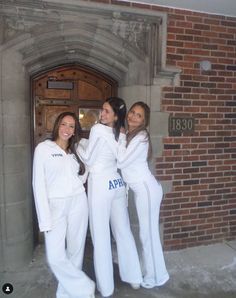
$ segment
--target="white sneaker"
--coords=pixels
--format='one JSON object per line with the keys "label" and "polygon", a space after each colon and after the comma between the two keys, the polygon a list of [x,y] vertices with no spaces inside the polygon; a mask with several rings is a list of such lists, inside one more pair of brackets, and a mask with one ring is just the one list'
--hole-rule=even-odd
{"label": "white sneaker", "polygon": [[130,286],[134,289],[136,290],[140,288],[140,284],[138,283],[130,283]]}

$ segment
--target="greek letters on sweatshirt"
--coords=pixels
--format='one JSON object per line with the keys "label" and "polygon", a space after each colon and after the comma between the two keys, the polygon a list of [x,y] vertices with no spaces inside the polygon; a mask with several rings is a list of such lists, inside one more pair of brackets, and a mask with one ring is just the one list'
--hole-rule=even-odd
{"label": "greek letters on sweatshirt", "polygon": [[99,173],[107,171],[117,171],[117,162],[116,164],[118,142],[116,142],[112,128],[102,124],[95,124],[91,129],[89,137],[89,141],[86,142],[84,139],[79,143],[77,150],[78,154],[82,160],[88,167],[90,173]]}
{"label": "greek letters on sweatshirt", "polygon": [[151,171],[149,169],[147,160],[148,150],[149,143],[148,142],[147,135],[145,131],[140,131],[131,141],[126,149],[126,134],[120,134],[118,149],[117,162],[118,168],[121,169],[122,175],[125,182],[130,183],[135,183],[139,181],[142,181],[144,177],[151,175]]}
{"label": "greek letters on sweatshirt", "polygon": [[35,149],[33,164],[33,182],[32,180],[36,209],[40,231],[47,231],[52,229],[52,221],[50,207],[50,199],[61,198],[72,196],[81,193],[85,191],[82,180],[78,175],[79,169],[79,165],[74,155],[72,154],[68,154],[58,146],[55,142],[49,140],[39,143]]}

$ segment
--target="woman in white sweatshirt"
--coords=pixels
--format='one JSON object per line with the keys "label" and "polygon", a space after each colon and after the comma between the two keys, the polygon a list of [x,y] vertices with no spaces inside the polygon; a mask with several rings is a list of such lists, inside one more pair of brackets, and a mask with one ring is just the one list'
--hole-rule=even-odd
{"label": "woman in white sweatshirt", "polygon": [[97,285],[98,289],[103,297],[109,297],[113,294],[114,286],[112,256],[110,230],[110,225],[117,246],[119,270],[121,280],[130,283],[133,288],[137,288],[142,280],[141,270],[135,243],[130,227],[124,183],[121,177],[117,171],[117,152],[120,129],[124,125],[126,113],[126,106],[124,101],[117,97],[111,97],[106,100],[102,108],[100,123],[93,126],[91,130],[87,147],[81,142],[78,148],[78,154],[89,169],[88,188],[89,214],[90,229],[94,248],[94,265]]}
{"label": "woman in white sweatshirt", "polygon": [[94,298],[95,283],[81,270],[83,260],[84,250],[88,221],[88,210],[86,193],[83,185],[84,181],[81,175],[85,174],[85,167],[76,152],[75,147],[78,141],[80,126],[75,114],[70,112],[64,112],[58,116],[55,122],[52,134],[52,139],[44,141],[38,144],[35,150],[33,165],[33,187],[36,209],[40,231],[44,232],[46,252],[48,262],[51,269],[58,281],[56,298]]}
{"label": "woman in white sweatshirt", "polygon": [[159,233],[159,219],[160,205],[162,200],[163,194],[162,186],[155,178],[150,171],[148,165],[148,160],[151,155],[151,148],[150,137],[147,128],[150,118],[150,108],[143,102],[136,102],[130,109],[127,115],[128,130],[127,135],[121,133],[118,152],[118,166],[121,170],[123,179],[127,183],[129,188],[134,192],[135,202],[139,223],[140,239],[142,247],[142,258],[141,262],[143,271],[143,281],[141,285],[146,288],[150,288],[163,285],[169,279],[169,275],[166,269]]}

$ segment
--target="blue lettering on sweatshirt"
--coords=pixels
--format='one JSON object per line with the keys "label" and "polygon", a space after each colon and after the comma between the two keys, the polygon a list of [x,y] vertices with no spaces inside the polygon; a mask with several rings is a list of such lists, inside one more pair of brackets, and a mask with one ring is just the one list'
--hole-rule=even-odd
{"label": "blue lettering on sweatshirt", "polygon": [[53,158],[54,157],[63,157],[63,154],[59,153],[55,154],[51,154]]}
{"label": "blue lettering on sweatshirt", "polygon": [[122,179],[121,178],[117,179],[109,180],[109,190],[114,189],[118,188],[116,187],[120,187],[124,186],[124,183]]}

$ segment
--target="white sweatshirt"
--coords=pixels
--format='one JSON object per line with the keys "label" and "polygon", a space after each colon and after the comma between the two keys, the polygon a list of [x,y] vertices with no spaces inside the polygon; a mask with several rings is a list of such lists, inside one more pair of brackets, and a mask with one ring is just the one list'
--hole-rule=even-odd
{"label": "white sweatshirt", "polygon": [[115,139],[113,131],[113,128],[107,126],[102,124],[95,124],[91,129],[89,137],[89,141],[87,142],[83,139],[79,144],[77,151],[78,154],[83,161],[88,167],[90,173],[115,172],[117,171],[117,162],[116,164],[118,142]]}
{"label": "white sweatshirt", "polygon": [[85,191],[83,184],[83,177],[78,175],[79,169],[79,165],[74,155],[72,154],[66,154],[55,142],[49,140],[39,143],[35,149],[33,164],[33,182],[32,180],[36,209],[40,231],[47,231],[52,229],[52,220],[50,208],[50,199],[61,198],[72,196],[81,193]]}
{"label": "white sweatshirt", "polygon": [[149,143],[148,142],[147,135],[145,131],[140,131],[131,141],[126,149],[126,138],[125,134],[120,134],[118,150],[117,163],[119,169],[121,169],[122,175],[125,182],[130,183],[135,183],[143,180],[146,176],[152,175],[149,169],[147,160],[148,150]]}

